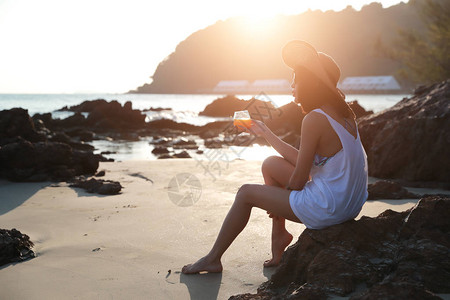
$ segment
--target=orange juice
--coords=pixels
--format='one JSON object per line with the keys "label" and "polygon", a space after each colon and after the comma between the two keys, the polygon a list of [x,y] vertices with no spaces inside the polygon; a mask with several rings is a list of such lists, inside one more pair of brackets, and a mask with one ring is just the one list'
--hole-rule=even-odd
{"label": "orange juice", "polygon": [[249,128],[252,126],[252,120],[250,119],[234,119],[233,125],[237,127],[244,127],[248,129]]}

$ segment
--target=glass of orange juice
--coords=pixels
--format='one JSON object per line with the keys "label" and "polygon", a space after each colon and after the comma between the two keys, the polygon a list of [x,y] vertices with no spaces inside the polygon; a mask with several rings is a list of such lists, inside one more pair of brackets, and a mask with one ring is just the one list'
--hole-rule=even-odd
{"label": "glass of orange juice", "polygon": [[246,110],[242,111],[236,111],[234,114],[234,118],[233,125],[237,127],[239,129],[244,131],[247,127],[248,130],[252,125],[252,121],[250,117],[249,112]]}

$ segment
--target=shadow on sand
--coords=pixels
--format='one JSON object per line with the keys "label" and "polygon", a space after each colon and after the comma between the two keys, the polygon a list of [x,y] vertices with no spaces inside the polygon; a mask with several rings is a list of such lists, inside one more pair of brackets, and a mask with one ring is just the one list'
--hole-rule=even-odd
{"label": "shadow on sand", "polygon": [[21,205],[40,190],[50,185],[50,182],[33,182],[29,183],[17,182],[12,182],[4,180],[0,180],[0,215],[5,214],[12,210]]}
{"label": "shadow on sand", "polygon": [[221,283],[222,277],[222,273],[217,273],[195,274],[187,275],[180,272],[180,283],[184,283],[187,287],[190,295],[190,299],[217,299]]}

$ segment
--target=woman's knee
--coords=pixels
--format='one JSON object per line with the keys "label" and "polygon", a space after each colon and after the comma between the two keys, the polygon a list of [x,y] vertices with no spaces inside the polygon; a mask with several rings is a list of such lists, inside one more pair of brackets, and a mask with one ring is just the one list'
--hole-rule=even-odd
{"label": "woman's knee", "polygon": [[254,189],[256,185],[252,184],[243,184],[239,189],[236,195],[235,201],[243,202],[247,203],[251,203],[252,191],[254,191]]}
{"label": "woman's knee", "polygon": [[284,159],[281,157],[277,156],[273,155],[275,156],[270,156],[265,159],[262,164],[261,169],[262,173],[268,175],[269,175],[278,161],[279,164],[280,159]]}

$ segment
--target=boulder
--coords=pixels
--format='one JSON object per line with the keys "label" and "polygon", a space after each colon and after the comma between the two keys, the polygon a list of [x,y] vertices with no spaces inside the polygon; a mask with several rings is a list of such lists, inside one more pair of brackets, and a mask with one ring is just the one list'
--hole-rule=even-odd
{"label": "boulder", "polygon": [[369,169],[369,175],[380,178],[391,179],[401,179],[406,181],[427,182],[442,182],[447,189],[450,185],[450,86],[450,79],[439,83],[431,85],[426,88],[421,88],[420,93],[410,98],[405,98],[394,106],[384,111],[366,116],[361,118],[358,125],[362,142],[367,152]]}
{"label": "boulder", "polygon": [[176,153],[172,156],[175,158],[192,158],[188,152],[186,151],[180,151],[182,152]]}
{"label": "boulder", "polygon": [[13,139],[20,137],[27,140],[34,142],[43,141],[46,139],[44,135],[40,135],[35,129],[33,120],[30,117],[27,110],[20,108],[12,108],[14,109],[0,111],[0,146],[4,145],[8,143]]}
{"label": "boulder", "polygon": [[32,249],[34,245],[30,239],[28,235],[24,234],[14,228],[10,230],[4,229],[0,229],[0,266],[10,263],[23,261],[35,257],[35,254]]}
{"label": "boulder", "polygon": [[344,296],[353,299],[408,299],[410,295],[414,299],[433,299],[435,293],[450,293],[450,238],[448,234],[450,227],[450,219],[447,214],[450,209],[450,197],[428,197],[421,199],[415,207],[403,212],[385,211],[375,218],[362,216],[358,221],[353,220],[321,230],[305,229],[296,243],[286,250],[279,265],[270,280],[259,286],[257,294],[236,295],[230,299],[326,299],[332,296]]}
{"label": "boulder", "polygon": [[92,178],[88,180],[84,178],[77,178],[74,182],[70,184],[70,187],[77,187],[82,188],[89,193],[97,193],[103,195],[114,195],[119,194],[122,188],[121,184],[119,182],[108,180],[104,180]]}
{"label": "boulder", "polygon": [[368,200],[383,199],[417,199],[421,197],[416,194],[410,192],[398,183],[392,181],[386,180],[380,180],[368,186]]}
{"label": "boulder", "polygon": [[211,103],[207,105],[203,111],[198,114],[203,116],[220,117],[233,117],[235,111],[248,110],[252,118],[257,119],[261,119],[265,116],[275,111],[276,109],[272,103],[268,101],[264,101],[257,99],[253,98],[249,100],[242,100],[234,96],[228,96],[216,99]]}
{"label": "boulder", "polygon": [[373,114],[373,111],[367,111],[360,105],[359,104],[357,100],[355,100],[347,102],[348,104],[355,114],[356,118],[358,119],[364,116],[368,115]]}

